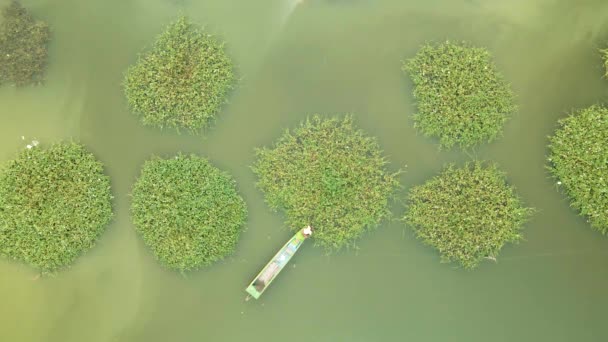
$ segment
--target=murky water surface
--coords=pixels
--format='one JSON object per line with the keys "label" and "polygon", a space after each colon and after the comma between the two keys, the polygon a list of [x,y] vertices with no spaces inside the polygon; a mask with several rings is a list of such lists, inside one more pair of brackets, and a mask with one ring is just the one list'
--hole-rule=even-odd
{"label": "murky water surface", "polygon": [[[53,32],[48,80],[44,86],[24,89],[0,88],[0,163],[10,159],[24,144],[21,135],[46,143],[71,138],[84,142],[106,165],[113,182],[116,217],[97,245],[71,269],[51,278],[34,281],[33,269],[0,259],[0,341],[88,342],[123,341],[531,341],[608,341],[606,321],[608,270],[608,239],[591,230],[568,206],[545,171],[546,137],[568,111],[606,100],[608,87],[597,50],[608,42],[608,3],[602,0],[420,1],[386,0],[308,0],[294,7],[292,0],[24,0],[25,5],[51,25]],[[414,54],[421,42],[446,39],[469,40],[494,52],[496,62],[517,93],[520,111],[506,126],[503,138],[474,152],[479,157],[498,161],[527,203],[541,210],[525,229],[526,242],[505,248],[496,263],[487,262],[471,273],[440,263],[437,253],[414,240],[412,233],[398,222],[386,223],[360,241],[360,249],[329,256],[311,244],[304,246],[291,267],[285,271],[259,301],[244,302],[244,287],[289,236],[279,215],[268,211],[250,170],[255,146],[267,145],[309,113],[353,112],[360,126],[379,139],[395,169],[407,165],[402,192],[436,174],[445,162],[470,159],[461,152],[439,152],[434,142],[415,133],[410,117],[413,111],[410,83],[400,72],[400,60]],[[235,255],[227,261],[186,277],[161,269],[135,233],[129,219],[129,192],[143,162],[153,154],[170,155],[179,151],[200,153],[234,175],[249,206],[250,218]],[[182,12],[225,38],[243,80],[214,128],[204,138],[144,128],[128,111],[120,87],[123,72],[171,19]],[[395,212],[400,216],[403,208],[396,203]]]}

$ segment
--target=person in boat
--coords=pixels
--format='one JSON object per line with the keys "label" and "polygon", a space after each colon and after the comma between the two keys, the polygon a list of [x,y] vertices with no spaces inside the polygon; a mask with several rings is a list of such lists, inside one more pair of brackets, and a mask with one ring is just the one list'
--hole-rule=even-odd
{"label": "person in boat", "polygon": [[313,229],[310,225],[308,226],[302,230],[302,232],[305,238],[307,238],[311,236],[313,232]]}
{"label": "person in boat", "polygon": [[256,291],[261,292],[263,291],[266,285],[263,279],[262,279],[259,278],[254,281],[253,286],[255,287]]}

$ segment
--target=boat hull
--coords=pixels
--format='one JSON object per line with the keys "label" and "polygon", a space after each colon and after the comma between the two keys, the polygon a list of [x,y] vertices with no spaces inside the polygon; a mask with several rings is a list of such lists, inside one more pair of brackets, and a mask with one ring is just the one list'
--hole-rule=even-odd
{"label": "boat hull", "polygon": [[278,251],[270,261],[253,280],[246,289],[246,292],[253,298],[258,299],[262,294],[291,259],[306,239],[302,229],[300,230]]}

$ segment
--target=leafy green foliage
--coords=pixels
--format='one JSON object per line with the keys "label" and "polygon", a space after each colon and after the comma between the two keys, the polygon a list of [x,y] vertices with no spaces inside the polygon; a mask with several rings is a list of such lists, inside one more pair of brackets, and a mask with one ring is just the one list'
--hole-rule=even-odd
{"label": "leafy green foliage", "polygon": [[20,152],[14,160],[8,162],[0,171],[0,255],[25,262],[45,272],[53,271],[70,264],[83,252],[93,247],[96,240],[101,234],[112,216],[110,183],[108,178],[103,172],[102,164],[81,145],[74,143],[58,143],[47,148],[35,147]]}
{"label": "leafy green foliage", "polygon": [[415,87],[413,94],[417,101],[418,113],[413,116],[415,125],[427,136],[438,137],[441,147],[450,148],[456,144],[465,149],[486,141],[491,143],[502,131],[502,127],[508,117],[515,111],[514,96],[509,86],[497,71],[489,53],[486,49],[470,47],[465,43],[457,44],[448,42],[436,45],[424,45],[413,58],[403,62],[403,71],[409,73]]}
{"label": "leafy green foliage", "polygon": [[257,160],[252,169],[259,178],[257,185],[265,194],[267,203],[274,210],[282,209],[286,212],[287,225],[294,231],[311,224],[315,229],[314,237],[317,243],[331,250],[337,250],[344,246],[353,245],[355,240],[368,228],[376,225],[389,214],[388,203],[398,186],[397,174],[388,174],[385,169],[386,160],[382,157],[377,141],[354,127],[352,117],[323,119],[317,114],[304,122],[292,132],[286,131],[273,148],[256,150]]}
{"label": "leafy green foliage", "polygon": [[206,266],[222,259],[234,251],[241,230],[246,220],[247,212],[244,201],[237,192],[234,179],[210,164],[206,159],[192,155],[188,156],[179,155],[171,159],[154,158],[145,163],[140,176],[133,188],[131,213],[137,230],[160,262],[169,268],[184,271]]}
{"label": "leafy green foliage", "polygon": [[520,231],[523,225],[533,213],[533,209],[523,207],[522,202],[514,193],[514,189],[506,184],[504,175],[494,164],[485,166],[479,162],[465,164],[465,168],[456,168],[452,165],[447,166],[440,175],[415,188],[410,191],[404,220],[412,226],[418,238],[439,250],[443,262],[457,261],[466,269],[475,268],[483,258],[494,259],[505,243],[518,241],[522,239]]}
{"label": "leafy green foliage", "polygon": [[167,28],[158,38],[151,51],[140,58],[139,62],[127,70],[124,82],[124,89],[130,108],[140,116],[144,124],[158,127],[183,128],[194,131],[208,127],[226,100],[228,92],[232,89],[234,81],[233,68],[231,61],[224,51],[223,44],[219,43],[210,35],[204,33],[188,21],[185,17],[181,17]]}
{"label": "leafy green foliage", "polygon": [[581,215],[585,215],[592,226],[603,234],[608,234],[608,108],[600,106],[593,106],[574,113],[568,117],[559,121],[559,127],[555,133],[550,139],[549,169],[553,176],[561,183],[571,201],[571,206],[579,211]]}
{"label": "leafy green foliage", "polygon": [[42,80],[42,76],[46,67],[47,59],[47,47],[50,36],[49,28],[45,22],[35,20],[17,1],[12,1],[8,6],[3,9],[0,27],[0,84],[5,83],[10,83],[21,86],[38,83]]}

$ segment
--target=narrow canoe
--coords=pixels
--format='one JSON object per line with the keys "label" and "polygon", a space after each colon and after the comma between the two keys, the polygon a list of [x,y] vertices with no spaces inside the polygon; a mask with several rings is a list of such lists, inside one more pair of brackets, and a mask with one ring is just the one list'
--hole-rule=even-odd
{"label": "narrow canoe", "polygon": [[246,292],[254,298],[258,299],[293,256],[305,240],[307,237],[304,233],[305,228],[303,228],[294,235],[275,255],[270,261],[254,279],[246,289]]}

